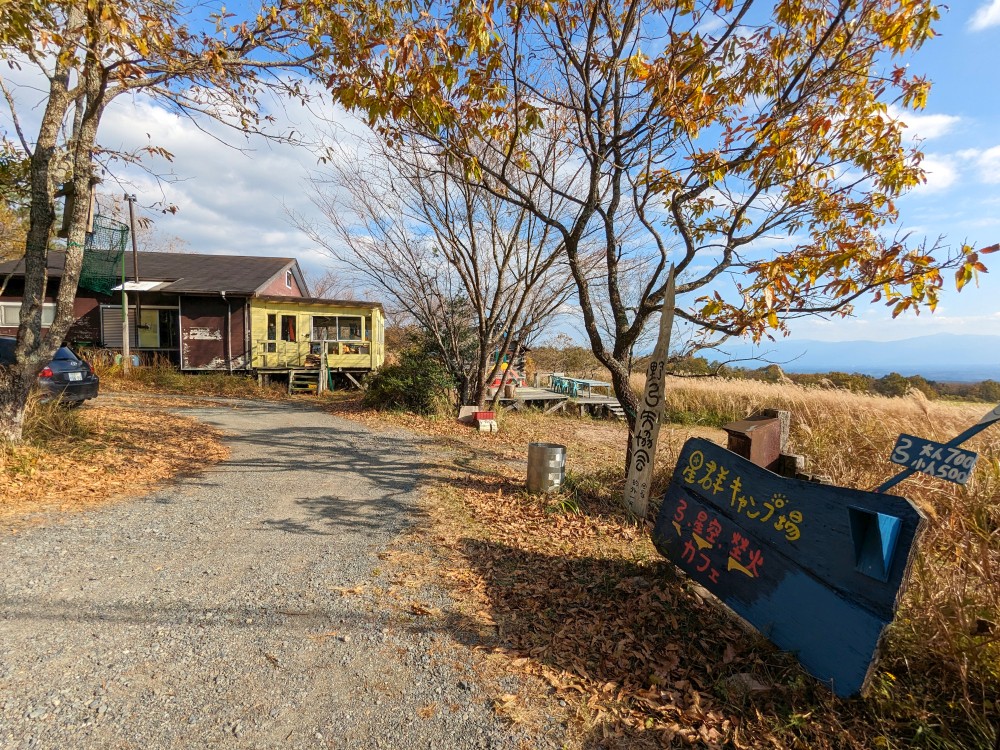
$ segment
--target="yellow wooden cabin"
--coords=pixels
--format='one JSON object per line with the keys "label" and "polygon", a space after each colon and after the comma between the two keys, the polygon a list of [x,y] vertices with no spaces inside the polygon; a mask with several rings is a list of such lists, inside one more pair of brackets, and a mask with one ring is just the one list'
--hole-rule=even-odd
{"label": "yellow wooden cabin", "polygon": [[385,359],[384,316],[381,304],[364,302],[281,296],[258,296],[250,299],[250,325],[252,348],[251,368],[259,373],[293,372],[292,381],[297,370],[319,371],[320,390],[332,382],[332,375],[340,373],[353,382],[357,376],[379,369]]}

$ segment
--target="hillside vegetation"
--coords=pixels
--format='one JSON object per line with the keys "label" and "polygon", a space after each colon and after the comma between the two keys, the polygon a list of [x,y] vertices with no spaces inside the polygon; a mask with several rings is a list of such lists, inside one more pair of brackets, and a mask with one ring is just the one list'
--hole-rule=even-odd
{"label": "hillside vegetation", "polygon": [[[1000,382],[989,380],[978,382],[946,382],[929,380],[919,375],[909,376],[893,373],[878,377],[855,372],[797,373],[785,372],[778,364],[766,364],[759,367],[740,367],[700,357],[684,357],[675,359],[668,364],[668,371],[682,377],[719,377],[728,379],[809,386],[832,390],[844,390],[862,394],[889,396],[905,396],[912,390],[919,390],[929,399],[945,398],[1000,403]],[[607,372],[588,349],[562,341],[536,347],[530,354],[533,371],[544,372],[558,371],[573,375],[607,378]],[[648,359],[640,357],[633,361],[633,372],[643,373]]]}

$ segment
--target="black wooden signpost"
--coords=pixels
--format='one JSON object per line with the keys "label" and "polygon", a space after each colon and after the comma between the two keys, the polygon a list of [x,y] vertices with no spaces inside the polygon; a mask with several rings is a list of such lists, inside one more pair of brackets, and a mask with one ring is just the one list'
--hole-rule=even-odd
{"label": "black wooden signpost", "polygon": [[794,653],[807,669],[843,697],[862,691],[871,673],[878,644],[886,626],[892,621],[924,516],[912,503],[901,497],[783,478],[704,439],[691,439],[685,444],[660,510],[653,537],[658,550],[714,594],[778,646]]}

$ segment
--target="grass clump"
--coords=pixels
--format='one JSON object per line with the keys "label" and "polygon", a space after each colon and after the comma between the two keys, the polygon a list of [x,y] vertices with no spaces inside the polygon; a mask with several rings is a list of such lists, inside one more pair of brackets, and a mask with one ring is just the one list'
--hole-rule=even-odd
{"label": "grass clump", "polygon": [[116,362],[115,353],[110,351],[87,352],[86,357],[101,380],[102,390],[210,397],[264,399],[281,399],[287,396],[285,388],[279,385],[261,386],[250,376],[241,373],[211,372],[192,374],[181,372],[165,358],[157,356],[145,364],[131,367],[125,372],[120,362]]}
{"label": "grass clump", "polygon": [[42,446],[89,438],[92,429],[88,422],[82,418],[79,409],[51,400],[43,401],[34,392],[29,398],[24,420],[23,438],[26,442]]}

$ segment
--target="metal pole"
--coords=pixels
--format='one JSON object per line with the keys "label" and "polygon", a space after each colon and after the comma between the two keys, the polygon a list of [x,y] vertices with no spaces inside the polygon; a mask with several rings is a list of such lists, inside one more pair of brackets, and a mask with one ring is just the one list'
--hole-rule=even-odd
{"label": "metal pole", "polygon": [[133,256],[133,261],[134,281],[137,285],[136,289],[135,308],[136,308],[135,317],[137,332],[137,341],[138,339],[138,330],[141,325],[141,311],[138,287],[139,279],[139,270],[136,229],[134,210],[135,195],[126,194],[125,197],[129,206],[130,231]]}
{"label": "metal pole", "polygon": [[126,278],[125,267],[125,257],[123,253],[122,258],[122,278],[121,293],[122,315],[122,367],[124,373],[129,373],[131,364],[130,355],[129,328],[127,313],[128,305],[128,298],[125,289]]}
{"label": "metal pole", "polygon": [[[954,448],[985,429],[1000,420],[1000,404],[984,416],[979,422],[961,433],[943,445],[949,448]],[[907,468],[878,487],[873,491],[882,493],[895,486],[916,472],[914,468]]]}

